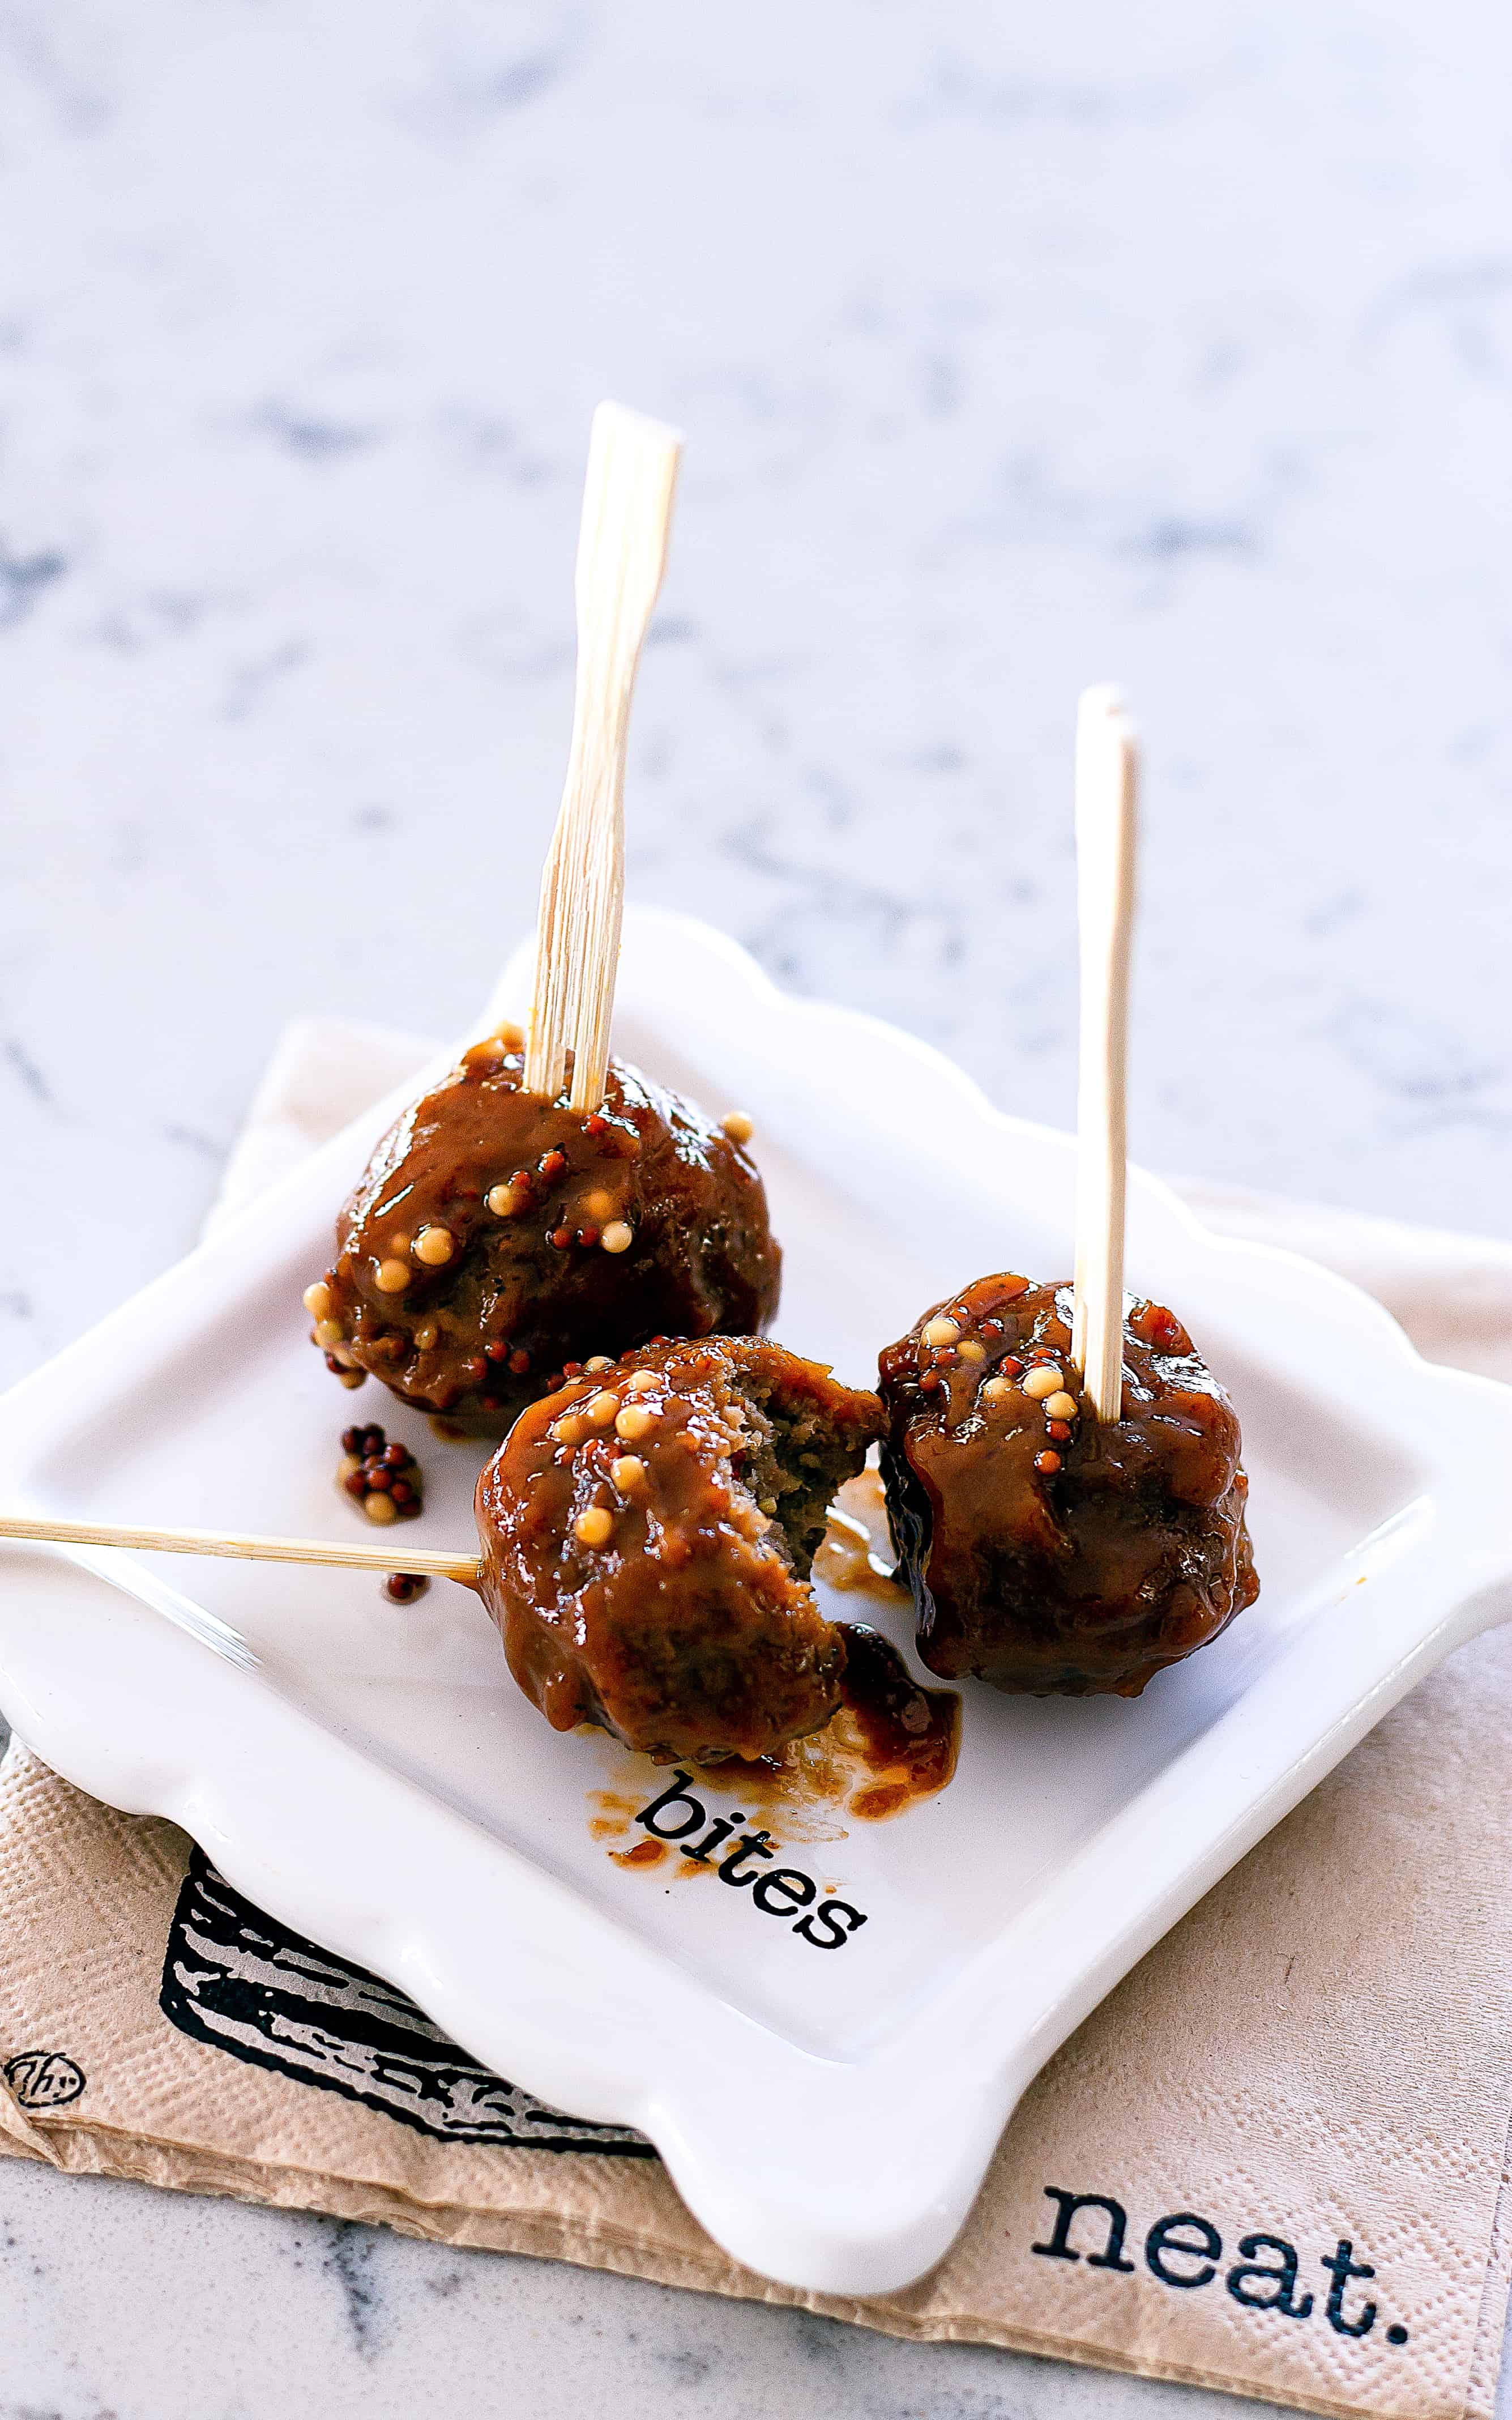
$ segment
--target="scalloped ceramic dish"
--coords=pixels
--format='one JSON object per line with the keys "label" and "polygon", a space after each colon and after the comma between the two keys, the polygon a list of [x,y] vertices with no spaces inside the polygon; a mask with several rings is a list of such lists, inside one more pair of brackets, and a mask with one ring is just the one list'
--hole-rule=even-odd
{"label": "scalloped ceramic dish", "polygon": [[[0,1598],[0,1700],[22,1737],[69,1779],[118,1807],[182,1823],[232,1882],[273,1915],[402,1987],[474,2055],[556,2106],[645,2131],[698,2218],[735,2257],[792,2285],[848,2294],[895,2289],[935,2262],[964,2219],[1007,2115],[1041,2063],[1142,1953],[1444,1653],[1501,1615],[1512,1573],[1504,1478],[1512,1451],[1512,1389],[1426,1365],[1369,1298],[1304,1261],[1210,1234],[1154,1180],[1132,1178],[1129,1283],[1174,1304],[1240,1405],[1262,1597],[1217,1643],[1131,1701],[1011,1699],[968,1684],[956,1780],[891,1822],[787,1835],[787,1858],[867,1920],[831,1947],[739,1891],[620,1865],[592,1825],[597,1791],[649,1804],[668,1778],[594,1734],[554,1735],[514,1688],[487,1617],[466,1591],[440,1582],[412,1608],[388,1605],[371,1575],[8,1549]],[[1074,1149],[1069,1138],[1005,1117],[937,1053],[866,1016],[780,997],[735,946],[701,925],[645,912],[628,918],[615,1035],[621,1051],[718,1109],[748,1107],[787,1263],[779,1336],[869,1384],[878,1346],[949,1289],[1002,1265],[1059,1278],[1069,1267]],[[425,1543],[468,1544],[477,1448],[442,1446],[378,1390],[341,1395],[308,1345],[300,1290],[324,1262],[332,1215],[396,1103],[363,1118],[259,1204],[0,1403],[0,1451],[15,1499],[99,1517],[350,1536],[332,1481],[336,1430],[352,1416],[378,1417],[425,1454]],[[907,1616],[847,1595],[831,1607],[910,1634]],[[736,1802],[710,1786],[711,1815]]]}

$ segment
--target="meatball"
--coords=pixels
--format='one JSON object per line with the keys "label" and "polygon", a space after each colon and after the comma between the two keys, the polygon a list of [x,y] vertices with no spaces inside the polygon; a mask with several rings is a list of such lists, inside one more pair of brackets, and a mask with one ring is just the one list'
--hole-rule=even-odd
{"label": "meatball", "polygon": [[1009,1693],[1137,1696],[1153,1674],[1212,1639],[1258,1592],[1246,1527],[1240,1427],[1231,1405],[1170,1311],[1137,1300],[1125,1319],[1122,1418],[1101,1425],[1069,1361],[1072,1291],[1002,1274],[982,1279],[926,1314],[881,1357],[880,1390],[889,1425],[881,1458],[895,1546],[915,1597],[919,1654],[934,1672],[954,1679],[972,1674]]}
{"label": "meatball", "polygon": [[883,1423],[877,1397],[840,1386],[825,1368],[765,1341],[722,1337],[646,1348],[528,1408],[480,1478],[476,1507],[483,1549],[480,1592],[501,1629],[515,1680],[558,1730],[592,1721],[634,1748],[678,1760],[755,1759],[826,1724],[838,1705],[846,1652],[841,1632],[822,1615],[807,1577],[837,1487],[859,1469]]}
{"label": "meatball", "polygon": [[776,1311],[781,1258],[769,1228],[764,1184],[742,1141],[625,1063],[611,1061],[603,1106],[591,1116],[526,1094],[517,1032],[475,1047],[436,1090],[407,1109],[383,1140],[337,1222],[335,1264],[306,1294],[316,1342],[347,1385],[371,1373],[408,1403],[443,1417],[459,1431],[501,1437],[522,1404],[548,1391],[593,1353],[617,1354],[654,1336],[760,1331]]}

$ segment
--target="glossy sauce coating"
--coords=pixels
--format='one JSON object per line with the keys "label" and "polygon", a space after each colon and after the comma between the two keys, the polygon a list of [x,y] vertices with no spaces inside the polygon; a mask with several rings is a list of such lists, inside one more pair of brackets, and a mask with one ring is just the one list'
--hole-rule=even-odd
{"label": "glossy sauce coating", "polygon": [[335,1264],[311,1295],[321,1303],[314,1336],[340,1374],[369,1372],[405,1400],[472,1434],[501,1436],[520,1406],[560,1383],[564,1365],[619,1353],[654,1336],[760,1331],[776,1311],[781,1258],[769,1228],[764,1184],[748,1152],[693,1106],[615,1060],[601,1110],[589,1118],[522,1093],[523,1053],[496,1042],[477,1046],[438,1088],[407,1110],[383,1140],[337,1222]]}
{"label": "glossy sauce coating", "polygon": [[835,1488],[860,1466],[882,1424],[877,1398],[839,1386],[825,1368],[758,1339],[718,1338],[646,1348],[528,1408],[480,1478],[476,1505],[483,1555],[480,1592],[501,1631],[514,1678],[557,1730],[595,1722],[636,1750],[698,1761],[760,1757],[826,1724],[839,1702],[846,1652],[841,1631],[823,1617],[807,1578]]}
{"label": "glossy sauce coating", "polygon": [[1160,1305],[1136,1302],[1125,1322],[1122,1419],[1104,1429],[1085,1402],[1070,1361],[1072,1291],[1007,1275],[985,1278],[932,1310],[881,1357],[880,1389],[889,1422],[882,1464],[895,1545],[915,1595],[920,1657],[942,1677],[975,1675],[1010,1693],[1138,1695],[1156,1671],[1209,1642],[1258,1593],[1244,1517],[1246,1492],[1237,1416],[1177,1319]]}

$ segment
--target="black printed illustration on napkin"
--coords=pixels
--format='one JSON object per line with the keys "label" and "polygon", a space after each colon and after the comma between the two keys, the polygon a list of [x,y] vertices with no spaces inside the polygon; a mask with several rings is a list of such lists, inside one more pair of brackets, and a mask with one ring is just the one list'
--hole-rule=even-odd
{"label": "black printed illustration on napkin", "polygon": [[178,1899],[170,1931],[160,1996],[161,2009],[182,2033],[246,2061],[369,2105],[436,2139],[471,2144],[507,2144],[554,2151],[655,2157],[651,2143],[631,2129],[567,2117],[488,2071],[445,2037],[406,1996],[369,1972],[341,1961],[257,1910],[226,1883],[195,1847]]}

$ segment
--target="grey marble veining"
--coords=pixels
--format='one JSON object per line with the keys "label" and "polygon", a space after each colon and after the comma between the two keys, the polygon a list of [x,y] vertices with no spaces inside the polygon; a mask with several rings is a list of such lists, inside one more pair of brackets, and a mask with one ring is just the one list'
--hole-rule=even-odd
{"label": "grey marble veining", "polygon": [[689,2420],[716,2410],[728,2420],[1234,2420],[1273,2407],[971,2347],[909,2345],[806,2314],[727,2302],[548,2262],[434,2247],[363,2226],[156,2193],[152,2188],[7,2169],[0,2177],[0,2291],[7,2319],[0,2344],[0,2413],[8,2420],[386,2420],[440,2412],[477,2420]]}
{"label": "grey marble veining", "polygon": [[[1506,420],[1512,367],[1512,221],[1504,106],[1512,23],[1487,0],[1293,0],[1018,9],[856,0],[752,16],[683,0],[371,0],[356,13],[293,0],[3,0],[1,213],[0,436],[0,1100],[14,1174],[0,1193],[0,1376],[28,1369],[191,1242],[270,1039],[292,1010],[332,1008],[440,1032],[468,1015],[528,919],[563,760],[571,674],[570,562],[588,411],[608,392],[679,421],[689,440],[671,566],[639,704],[630,788],[632,892],[723,921],[786,983],[878,1010],[951,1048],[1007,1106],[1070,1118],[1074,1018],[1069,732],[1085,680],[1123,678],[1148,737],[1148,828],[1134,1059],[1135,1148],[1152,1165],[1506,1233],[1512,1159]],[[411,2412],[440,2393],[456,2412],[615,2410],[904,2413],[1197,2412],[1204,2398],[975,2352],[922,2350],[548,2266],[453,2257],[361,2231],[5,2168],[0,2417]]]}
{"label": "grey marble veining", "polygon": [[375,3],[353,27],[310,5],[12,0],[0,18],[10,113],[4,204],[28,234],[5,269],[4,752],[8,820],[0,1080],[17,1145],[48,1187],[6,1201],[8,1366],[23,1368],[188,1242],[270,1037],[291,1006],[342,1006],[441,1029],[463,1015],[527,917],[563,764],[571,661],[569,566],[588,410],[608,390],[678,419],[690,438],[671,568],[638,714],[630,799],[633,892],[719,916],[786,981],[882,1010],[953,1048],[1005,1104],[1068,1117],[1074,1016],[1068,770],[1072,706],[1087,677],[1126,679],[1149,737],[1149,822],[1134,1071],[1136,1147],[1150,1163],[1504,1232],[1512,1139],[1503,939],[1508,922],[1505,452],[1512,260],[1501,98],[1512,33],[1489,5],[1175,5],[1147,20],[1098,0],[1050,12],[829,3],[792,39],[680,0],[639,9]]}

